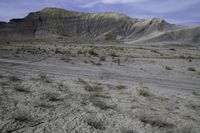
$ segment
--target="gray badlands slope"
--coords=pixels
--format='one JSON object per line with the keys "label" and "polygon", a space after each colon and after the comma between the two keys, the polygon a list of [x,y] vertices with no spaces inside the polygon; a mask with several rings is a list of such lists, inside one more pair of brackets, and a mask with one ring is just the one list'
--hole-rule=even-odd
{"label": "gray badlands slope", "polygon": [[83,13],[71,11],[55,8],[46,8],[40,11],[31,13],[23,19],[13,19],[8,23],[0,22],[0,39],[15,39],[19,40],[24,39],[44,38],[49,38],[62,36],[75,41],[80,39],[82,42],[102,40],[118,40],[129,43],[140,42],[166,42],[189,43],[200,43],[200,27],[187,27],[176,25],[170,24],[163,20],[157,18],[144,20],[137,19],[131,18],[123,14],[111,13]]}

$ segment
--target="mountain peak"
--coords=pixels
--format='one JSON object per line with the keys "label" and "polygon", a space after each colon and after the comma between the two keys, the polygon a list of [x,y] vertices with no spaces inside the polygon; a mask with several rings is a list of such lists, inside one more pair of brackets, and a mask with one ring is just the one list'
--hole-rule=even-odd
{"label": "mountain peak", "polygon": [[56,15],[61,16],[76,15],[84,14],[79,12],[73,11],[72,11],[60,8],[48,7],[46,8],[45,8],[35,13],[39,13],[44,15],[53,16],[58,16]]}
{"label": "mountain peak", "polygon": [[152,17],[151,22],[160,23],[167,22],[165,20],[158,18],[153,18]]}

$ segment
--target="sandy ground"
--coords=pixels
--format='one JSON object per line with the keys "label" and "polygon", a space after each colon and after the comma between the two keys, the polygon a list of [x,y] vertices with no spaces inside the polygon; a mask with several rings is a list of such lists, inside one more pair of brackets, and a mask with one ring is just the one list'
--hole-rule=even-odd
{"label": "sandy ground", "polygon": [[187,46],[135,46],[120,44],[100,45],[86,44],[66,44],[62,42],[57,43],[35,42],[6,42],[0,44],[0,132],[5,133],[19,133],[23,132],[28,133],[94,133],[92,132],[115,133],[198,133],[200,129],[200,48]]}

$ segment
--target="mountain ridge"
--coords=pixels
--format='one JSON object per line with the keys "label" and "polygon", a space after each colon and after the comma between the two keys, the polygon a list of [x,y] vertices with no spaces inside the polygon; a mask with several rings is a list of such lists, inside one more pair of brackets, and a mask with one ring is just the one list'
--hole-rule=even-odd
{"label": "mountain ridge", "polygon": [[[53,38],[64,37],[69,38],[73,40],[79,40],[84,43],[84,42],[107,41],[118,41],[130,43],[135,41],[148,42],[165,41],[176,41],[179,43],[200,43],[200,41],[198,38],[200,35],[199,27],[191,27],[171,24],[162,19],[158,18],[146,19],[142,19],[132,18],[126,15],[112,12],[94,13],[84,13],[73,11],[57,8],[45,8],[40,11],[30,13],[25,17],[21,19],[11,19],[9,23],[4,22],[0,22],[0,39],[14,39],[18,40],[44,38]],[[178,33],[177,29],[178,30],[182,30],[182,33]],[[189,33],[187,33],[188,27],[189,29]],[[145,37],[147,40],[144,41]],[[169,34],[173,34],[172,36]],[[183,40],[181,39],[183,36]]]}

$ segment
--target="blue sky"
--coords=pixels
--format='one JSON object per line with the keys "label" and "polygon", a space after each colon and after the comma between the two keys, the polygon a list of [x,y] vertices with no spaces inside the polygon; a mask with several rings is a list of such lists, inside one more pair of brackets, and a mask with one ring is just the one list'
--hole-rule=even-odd
{"label": "blue sky", "polygon": [[137,18],[152,18],[157,17],[162,18],[169,22],[173,23],[186,24],[200,24],[200,0],[0,0],[0,21],[8,21],[12,18],[21,18],[25,16],[30,12],[40,10],[45,7],[55,7],[85,12],[115,12],[124,13],[132,17]]}

